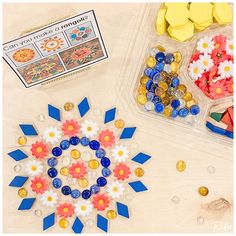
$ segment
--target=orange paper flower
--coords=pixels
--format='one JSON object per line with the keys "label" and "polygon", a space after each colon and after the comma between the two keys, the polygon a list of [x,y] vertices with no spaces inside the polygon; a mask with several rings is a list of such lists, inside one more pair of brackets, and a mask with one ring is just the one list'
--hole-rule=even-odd
{"label": "orange paper flower", "polygon": [[37,158],[38,159],[46,157],[48,155],[48,151],[49,151],[47,146],[44,142],[40,141],[36,141],[33,145],[32,143],[31,151],[33,156]]}
{"label": "orange paper flower", "polygon": [[73,120],[67,120],[63,123],[62,128],[62,130],[65,136],[66,135],[70,137],[73,136],[77,135],[80,129],[80,126],[77,121]]}
{"label": "orange paper flower", "polygon": [[70,203],[62,203],[64,204],[59,204],[57,207],[57,214],[59,217],[68,218],[66,217],[71,217],[74,213],[74,206]]}
{"label": "orange paper flower", "polygon": [[110,201],[108,197],[104,194],[96,194],[93,198],[92,205],[93,203],[94,209],[95,207],[98,211],[102,211],[105,210],[109,205]]}
{"label": "orange paper flower", "polygon": [[121,164],[116,165],[114,171],[113,169],[114,175],[118,180],[122,180],[122,181],[126,179],[127,178],[129,178],[129,176],[131,172],[130,173],[130,168],[125,164],[123,163],[119,163]]}
{"label": "orange paper flower", "polygon": [[75,162],[77,163],[73,163],[71,167],[69,168],[69,172],[73,178],[80,179],[78,178],[83,178],[87,172],[86,167],[82,162]]}
{"label": "orange paper flower", "polygon": [[45,192],[48,188],[48,184],[46,179],[40,177],[36,177],[32,180],[31,181],[31,187],[32,191],[38,193],[36,194],[41,194]]}
{"label": "orange paper flower", "polygon": [[102,146],[107,147],[112,147],[115,142],[115,137],[112,131],[111,131],[107,129],[107,130],[100,131],[102,132],[99,135],[99,141]]}

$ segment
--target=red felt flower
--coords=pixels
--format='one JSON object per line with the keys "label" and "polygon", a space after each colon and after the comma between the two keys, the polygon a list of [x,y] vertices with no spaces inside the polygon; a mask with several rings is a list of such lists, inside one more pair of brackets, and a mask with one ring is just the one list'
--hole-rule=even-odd
{"label": "red felt flower", "polygon": [[99,141],[102,146],[107,147],[112,147],[115,142],[115,137],[112,131],[111,131],[107,129],[107,130],[100,131],[102,132],[99,135]]}
{"label": "red felt flower", "polygon": [[82,178],[86,175],[87,172],[86,167],[82,162],[75,162],[77,163],[73,163],[71,167],[69,168],[69,172],[72,177],[77,179]]}
{"label": "red felt flower", "polygon": [[32,143],[31,149],[32,155],[38,159],[43,158],[47,156],[49,151],[48,147],[44,142],[40,141],[36,141],[33,145]]}
{"label": "red felt flower", "polygon": [[192,56],[190,60],[190,63],[194,62],[192,61],[197,61],[200,57],[200,55],[204,55],[203,54],[197,51],[198,52],[195,52]]}
{"label": "red felt flower", "polygon": [[219,47],[218,49],[214,49],[212,52],[211,57],[213,60],[214,64],[218,64],[217,65],[221,62],[225,61],[227,58],[226,52],[225,51],[220,49]]}
{"label": "red felt flower", "polygon": [[227,91],[225,83],[225,79],[220,79],[222,80],[219,80],[215,82],[213,82],[210,84],[209,91],[212,98],[215,99],[223,97],[227,94]]}
{"label": "red felt flower", "polygon": [[215,44],[215,49],[218,49],[225,50],[226,44],[226,38],[227,40],[226,36],[222,35],[215,35],[217,36],[213,37],[213,40]]}
{"label": "red felt flower", "polygon": [[77,121],[73,120],[66,120],[62,125],[62,130],[65,136],[66,135],[70,137],[73,136],[77,135],[80,129],[80,126]]}
{"label": "red felt flower", "polygon": [[227,78],[225,84],[227,92],[229,95],[232,95],[234,91],[234,87],[233,78],[231,77],[229,78]]}
{"label": "red felt flower", "polygon": [[66,217],[71,217],[74,213],[74,206],[70,203],[61,203],[63,204],[59,204],[57,207],[57,214],[59,217],[68,218]]}
{"label": "red felt flower", "polygon": [[45,192],[48,188],[48,184],[46,179],[40,177],[36,177],[32,180],[31,181],[31,185],[30,185],[33,192],[36,192],[37,194],[41,194]]}
{"label": "red felt flower", "polygon": [[104,194],[96,194],[93,198],[92,203],[94,207],[95,208],[99,211],[102,211],[106,209],[109,205],[110,201],[108,197]]}
{"label": "red felt flower", "polygon": [[131,175],[130,169],[126,164],[122,163],[121,163],[117,165],[116,164],[114,171],[113,169],[114,175],[118,180],[122,180],[122,181],[126,179],[127,178],[129,178],[130,173]]}

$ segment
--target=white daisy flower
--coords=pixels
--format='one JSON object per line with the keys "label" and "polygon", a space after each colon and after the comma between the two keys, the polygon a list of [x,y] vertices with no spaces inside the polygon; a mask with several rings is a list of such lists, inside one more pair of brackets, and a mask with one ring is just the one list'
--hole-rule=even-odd
{"label": "white daisy flower", "polygon": [[199,58],[200,60],[201,64],[202,62],[203,67],[206,71],[210,70],[210,68],[214,65],[213,60],[212,60],[210,55],[206,54],[202,55],[201,54]]}
{"label": "white daisy flower", "polygon": [[220,62],[218,69],[218,73],[219,73],[221,78],[228,78],[233,76],[233,62],[231,61],[226,60],[222,62]]}
{"label": "white daisy flower", "polygon": [[212,38],[206,36],[206,37],[201,38],[198,42],[197,45],[197,50],[202,53],[206,54],[210,54],[212,51],[213,49],[214,51],[214,43],[212,39]]}
{"label": "white daisy flower", "polygon": [[202,73],[204,72],[204,68],[201,61],[199,59],[198,61],[194,61],[191,63],[190,63],[188,68],[189,72],[190,75],[192,79],[197,80],[200,76],[201,78]]}
{"label": "white daisy flower", "polygon": [[92,121],[86,120],[81,124],[81,131],[83,135],[89,138],[90,138],[94,137],[97,133],[99,129],[96,123]]}
{"label": "white daisy flower", "polygon": [[25,166],[25,170],[26,174],[32,177],[35,176],[40,175],[43,171],[43,166],[41,162],[36,160],[31,160],[27,162]]}
{"label": "white daisy flower", "polygon": [[40,199],[43,205],[50,207],[54,207],[56,205],[58,198],[58,197],[57,193],[52,190],[48,190],[46,191],[41,195]]}
{"label": "white daisy flower", "polygon": [[43,135],[43,139],[48,143],[51,143],[52,145],[59,141],[60,140],[62,136],[62,132],[60,130],[59,131],[57,127],[49,127],[44,131]]}
{"label": "white daisy flower", "polygon": [[114,161],[121,162],[125,162],[129,155],[128,149],[124,146],[120,145],[116,145],[114,149],[112,149],[112,153],[111,156],[116,160]]}
{"label": "white daisy flower", "polygon": [[78,216],[82,216],[83,217],[87,216],[92,212],[93,208],[93,206],[89,200],[78,200],[78,201],[75,205],[75,211]]}
{"label": "white daisy flower", "polygon": [[114,198],[118,198],[122,196],[124,192],[124,188],[122,183],[118,181],[113,181],[115,182],[110,183],[107,188],[107,192],[110,197]]}
{"label": "white daisy flower", "polygon": [[233,56],[234,54],[234,47],[233,40],[228,40],[227,38],[226,43],[226,51],[227,55],[229,55]]}

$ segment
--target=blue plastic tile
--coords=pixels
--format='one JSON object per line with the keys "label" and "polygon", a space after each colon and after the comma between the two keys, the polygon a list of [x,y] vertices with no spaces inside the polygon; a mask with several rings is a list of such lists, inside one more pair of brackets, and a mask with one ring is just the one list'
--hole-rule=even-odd
{"label": "blue plastic tile", "polygon": [[134,157],[133,156],[132,160],[141,164],[143,164],[148,160],[152,157],[151,156],[141,152],[139,153]]}
{"label": "blue plastic tile", "polygon": [[49,117],[51,117],[53,119],[58,120],[56,121],[61,121],[61,114],[60,109],[57,108],[49,104],[48,105],[48,113]]}
{"label": "blue plastic tile", "polygon": [[83,229],[84,225],[83,224],[77,216],[73,224],[72,229],[74,232],[75,233],[81,233]]}
{"label": "blue plastic tile", "polygon": [[207,122],[206,125],[209,129],[216,133],[223,135],[227,134],[226,133],[226,130],[218,127],[216,126],[215,126],[209,122]]}
{"label": "blue plastic tile", "polygon": [[88,101],[89,100],[85,97],[78,105],[78,109],[81,117],[82,117],[89,111],[90,107]]}
{"label": "blue plastic tile", "polygon": [[22,187],[26,181],[27,181],[28,177],[20,176],[15,176],[14,178],[9,185],[9,186],[14,187]]}
{"label": "blue plastic tile", "polygon": [[126,127],[128,128],[124,128],[120,136],[120,139],[128,139],[132,138],[134,133],[136,129],[136,127]]}
{"label": "blue plastic tile", "polygon": [[128,206],[119,202],[116,203],[117,207],[117,211],[118,215],[120,215],[126,218],[129,218],[129,213]]}
{"label": "blue plastic tile", "polygon": [[24,153],[24,152],[19,149],[15,150],[11,152],[8,153],[8,155],[16,161],[18,161],[22,160],[29,157],[28,156],[28,155]]}
{"label": "blue plastic tile", "polygon": [[43,230],[46,230],[51,227],[55,224],[55,213],[53,213],[47,216],[43,219]]}
{"label": "blue plastic tile", "polygon": [[233,139],[234,137],[234,133],[229,131],[226,131],[225,135],[230,138]]}
{"label": "blue plastic tile", "polygon": [[140,192],[148,190],[146,186],[140,181],[136,181],[128,183],[132,188],[135,192]]}
{"label": "blue plastic tile", "polygon": [[37,131],[36,130],[32,124],[19,124],[19,125],[21,129],[24,134],[24,135],[29,136],[34,136],[38,135]]}
{"label": "blue plastic tile", "polygon": [[97,214],[97,227],[101,229],[102,231],[107,232],[108,232],[108,220],[104,217],[99,214]]}
{"label": "blue plastic tile", "polygon": [[104,124],[105,123],[107,123],[113,121],[115,118],[116,112],[116,108],[113,108],[105,112]]}
{"label": "blue plastic tile", "polygon": [[18,210],[27,210],[31,209],[36,199],[37,198],[26,198],[24,199],[23,199],[19,207],[18,206]]}

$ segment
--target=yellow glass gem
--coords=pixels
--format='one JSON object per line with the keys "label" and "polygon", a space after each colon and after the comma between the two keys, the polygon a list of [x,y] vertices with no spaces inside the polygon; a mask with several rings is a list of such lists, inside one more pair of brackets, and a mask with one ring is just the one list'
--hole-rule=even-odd
{"label": "yellow glass gem", "polygon": [[157,45],[156,48],[161,52],[165,52],[166,51],[165,48],[160,45]]}
{"label": "yellow glass gem", "polygon": [[115,121],[115,127],[120,129],[124,127],[125,123],[124,120],[120,119],[119,119]]}
{"label": "yellow glass gem", "polygon": [[70,102],[66,102],[64,105],[64,110],[66,111],[70,111],[74,108],[74,104]]}
{"label": "yellow glass gem", "polygon": [[154,57],[150,56],[150,58],[149,56],[146,62],[147,66],[151,68],[155,68],[154,67],[156,64],[156,59]]}
{"label": "yellow glass gem", "polygon": [[198,191],[201,196],[207,196],[209,192],[208,188],[204,186],[200,186],[202,187],[199,187]]}
{"label": "yellow glass gem", "polygon": [[165,94],[165,92],[163,88],[159,87],[158,86],[155,90],[155,94],[156,96],[160,96],[164,94]]}
{"label": "yellow glass gem", "polygon": [[172,109],[169,107],[165,107],[163,113],[164,116],[166,117],[170,117],[172,113]]}
{"label": "yellow glass gem", "polygon": [[188,109],[192,108],[190,107],[194,105],[197,104],[195,100],[196,99],[191,99],[191,100],[186,102],[186,106]]}
{"label": "yellow glass gem", "polygon": [[69,174],[69,169],[66,167],[62,167],[60,170],[60,174],[64,176],[70,175]]}
{"label": "yellow glass gem", "polygon": [[134,170],[136,171],[134,171],[136,176],[138,177],[142,177],[144,174],[144,170],[141,168],[139,167]]}
{"label": "yellow glass gem", "polygon": [[95,159],[91,159],[93,160],[90,160],[88,164],[89,168],[93,169],[97,169],[99,166],[99,162]]}
{"label": "yellow glass gem", "polygon": [[115,210],[108,210],[106,215],[108,219],[111,219],[109,220],[114,219],[117,217],[117,214]]}
{"label": "yellow glass gem", "polygon": [[[164,106],[168,106],[170,103],[170,99],[168,95],[167,95],[163,97],[160,98],[162,98],[162,102]],[[167,110],[166,112],[168,112]]]}
{"label": "yellow glass gem", "polygon": [[144,86],[146,86],[146,82],[147,83],[149,79],[150,78],[145,75],[143,75],[140,79],[140,84]]}
{"label": "yellow glass gem", "polygon": [[88,180],[85,178],[80,178],[82,179],[78,179],[78,183],[81,188],[86,188],[88,185]]}
{"label": "yellow glass gem", "polygon": [[147,102],[147,97],[146,96],[141,94],[142,95],[138,95],[137,98],[137,100],[138,104],[143,105]]}
{"label": "yellow glass gem", "polygon": [[72,157],[70,158],[76,159],[80,158],[81,154],[80,151],[76,150],[78,149],[74,149],[72,150],[71,151],[70,156]]}
{"label": "yellow glass gem", "polygon": [[173,61],[170,66],[171,72],[174,73],[178,73],[179,67],[179,63],[175,61]]}
{"label": "yellow glass gem", "polygon": [[193,96],[192,95],[190,92],[186,92],[182,98],[186,101],[186,102],[191,100]]}
{"label": "yellow glass gem", "polygon": [[178,63],[180,63],[182,59],[182,54],[181,53],[177,51],[178,52],[175,52],[173,53],[174,57],[174,61]]}
{"label": "yellow glass gem", "polygon": [[22,197],[20,198],[25,198],[26,197],[28,193],[26,189],[24,188],[20,188],[18,191],[18,196]]}
{"label": "yellow glass gem", "polygon": [[18,144],[22,146],[26,144],[27,142],[27,138],[24,136],[20,136],[18,139]]}
{"label": "yellow glass gem", "polygon": [[162,88],[165,92],[166,91],[168,90],[168,85],[165,81],[161,81],[158,83],[158,87]]}
{"label": "yellow glass gem", "polygon": [[138,89],[138,93],[141,95],[145,95],[147,92],[147,90],[145,86],[141,85],[140,85]]}
{"label": "yellow glass gem", "polygon": [[186,169],[186,163],[182,160],[181,160],[177,162],[176,167],[177,171],[182,172]]}
{"label": "yellow glass gem", "polygon": [[67,219],[63,218],[59,220],[59,226],[62,228],[67,228],[69,225],[69,223]]}
{"label": "yellow glass gem", "polygon": [[187,87],[183,84],[179,84],[181,85],[178,85],[177,90],[181,90],[184,94],[187,90]]}

